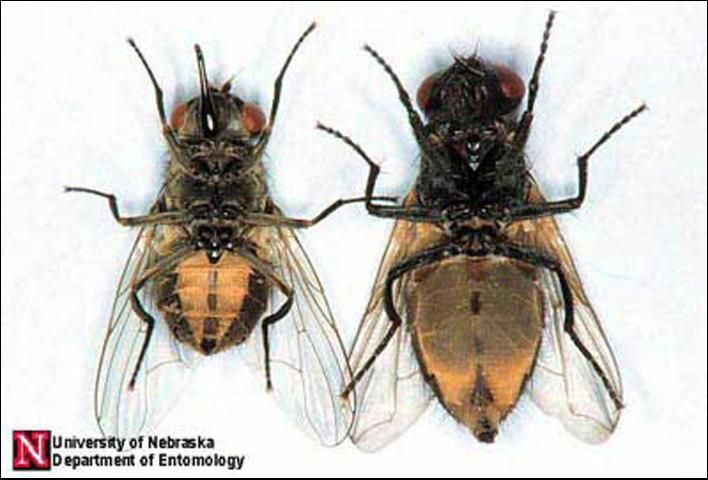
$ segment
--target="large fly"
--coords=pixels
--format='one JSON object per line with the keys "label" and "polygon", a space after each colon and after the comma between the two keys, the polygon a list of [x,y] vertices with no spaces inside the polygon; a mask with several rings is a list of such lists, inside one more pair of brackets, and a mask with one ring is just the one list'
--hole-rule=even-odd
{"label": "large fly", "polygon": [[[414,186],[402,205],[386,205],[371,200],[366,203],[369,214],[396,221],[349,359],[355,376],[342,392],[345,399],[357,393],[357,414],[351,436],[360,449],[376,450],[397,437],[421,415],[433,397],[482,442],[493,442],[502,421],[509,415],[524,391],[545,411],[559,418],[568,430],[589,443],[605,440],[615,428],[622,408],[622,387],[616,361],[586,294],[553,216],[579,208],[586,197],[588,160],[614,133],[645,109],[643,104],[616,123],[578,160],[579,190],[575,197],[548,202],[540,193],[527,166],[524,149],[531,127],[540,74],[555,13],[548,16],[539,54],[528,87],[527,106],[518,120],[512,115],[526,93],[523,81],[510,68],[489,63],[477,56],[455,57],[452,65],[423,81],[416,97],[426,121],[417,112],[396,73],[372,47],[364,47],[392,79],[421,152],[421,168]],[[346,142],[370,167],[365,196],[372,197],[379,169],[359,145],[338,131],[320,124],[320,128]]]}

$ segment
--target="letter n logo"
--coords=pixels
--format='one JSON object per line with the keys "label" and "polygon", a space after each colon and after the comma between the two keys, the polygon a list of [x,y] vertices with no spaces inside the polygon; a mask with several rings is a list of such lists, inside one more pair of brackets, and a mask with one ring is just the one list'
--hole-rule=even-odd
{"label": "letter n logo", "polygon": [[51,466],[50,453],[51,455],[51,431],[45,430],[15,430],[13,433],[13,470],[49,470]]}

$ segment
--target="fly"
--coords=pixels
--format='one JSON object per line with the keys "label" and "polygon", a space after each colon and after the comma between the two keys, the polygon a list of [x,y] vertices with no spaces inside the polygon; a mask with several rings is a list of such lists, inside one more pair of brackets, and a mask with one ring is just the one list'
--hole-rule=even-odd
{"label": "fly", "polygon": [[[416,420],[434,398],[481,442],[493,442],[502,421],[511,413],[521,394],[526,391],[542,410],[559,418],[568,430],[584,440],[595,443],[606,439],[617,425],[622,405],[622,388],[616,361],[583,287],[553,216],[580,208],[586,195],[588,160],[604,142],[646,108],[642,104],[615,124],[585,153],[578,158],[579,192],[575,197],[548,202],[540,193],[525,161],[524,146],[529,135],[542,66],[555,13],[549,13],[539,54],[530,80],[525,110],[517,121],[513,114],[527,92],[523,80],[507,67],[490,63],[477,56],[455,57],[451,66],[426,78],[417,92],[417,102],[426,120],[414,109],[410,96],[390,66],[371,46],[364,47],[392,79],[421,152],[421,170],[402,206],[365,202],[371,216],[397,219],[374,284],[372,295],[361,323],[349,358],[355,375],[343,392],[344,399],[357,392],[358,410],[351,436],[360,449],[375,450],[394,439]],[[340,132],[320,124],[321,129],[343,140],[366,161],[370,169],[365,196],[372,197],[379,169],[362,148]]]}
{"label": "fly", "polygon": [[199,95],[175,107],[167,120],[161,88],[141,51],[133,40],[128,40],[145,68],[154,88],[158,112],[170,156],[160,194],[148,214],[128,218],[120,213],[115,196],[92,189],[69,187],[67,191],[90,193],[107,199],[113,216],[122,225],[140,228],[119,284],[99,364],[95,392],[95,413],[100,430],[107,436],[130,437],[153,428],[175,400],[202,357],[238,349],[262,375],[266,387],[306,431],[328,446],[345,439],[353,417],[353,400],[341,407],[340,391],[350,379],[349,367],[336,325],[315,270],[297,238],[295,229],[313,226],[341,206],[361,199],[338,200],[310,220],[285,217],[269,194],[262,157],[274,127],[285,73],[300,45],[316,26],[312,24],[295,43],[275,81],[273,98],[268,118],[258,106],[233,93],[230,80],[218,87],[209,83],[202,50],[195,44],[199,81]]}

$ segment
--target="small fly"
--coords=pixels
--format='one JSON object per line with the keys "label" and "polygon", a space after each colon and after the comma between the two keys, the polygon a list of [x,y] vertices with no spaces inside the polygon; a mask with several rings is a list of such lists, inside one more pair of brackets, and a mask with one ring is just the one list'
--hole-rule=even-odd
{"label": "small fly", "polygon": [[[524,146],[529,135],[541,70],[555,13],[549,13],[539,54],[528,87],[527,106],[518,120],[513,114],[527,92],[522,79],[507,67],[489,63],[477,56],[455,57],[451,66],[430,76],[420,85],[416,99],[427,120],[422,119],[394,71],[372,47],[364,46],[393,80],[421,152],[421,167],[415,184],[400,207],[366,201],[369,214],[396,220],[374,284],[372,295],[349,357],[355,377],[343,391],[344,399],[357,392],[358,410],[351,436],[360,449],[375,450],[396,438],[420,416],[433,397],[481,442],[493,442],[502,421],[510,414],[524,390],[546,412],[558,417],[569,431],[588,442],[601,442],[616,428],[622,406],[622,388],[617,363],[586,294],[553,216],[580,208],[586,195],[588,159],[603,143],[646,108],[642,104],[615,124],[585,153],[578,158],[579,192],[575,197],[550,202],[542,196],[526,164]],[[352,139],[322,124],[318,126],[349,144],[370,166],[366,195],[372,196],[379,168]]]}
{"label": "small fly", "polygon": [[122,225],[140,227],[118,287],[99,364],[95,390],[95,413],[100,430],[106,435],[129,437],[153,428],[174,401],[201,357],[238,348],[263,376],[266,385],[306,431],[328,446],[345,439],[353,418],[353,400],[341,407],[340,392],[351,378],[346,356],[322,287],[293,229],[312,226],[341,206],[361,199],[338,200],[311,220],[285,217],[269,195],[262,157],[275,123],[284,75],[298,47],[316,26],[312,24],[297,41],[277,76],[268,119],[258,106],[233,93],[230,81],[217,87],[208,82],[202,49],[195,45],[199,77],[199,95],[174,108],[168,121],[164,111],[162,90],[139,48],[130,40],[154,87],[159,116],[170,155],[163,186],[149,213],[134,217],[122,216],[113,195],[86,188],[67,187],[67,191],[83,192],[107,198],[113,217]]}

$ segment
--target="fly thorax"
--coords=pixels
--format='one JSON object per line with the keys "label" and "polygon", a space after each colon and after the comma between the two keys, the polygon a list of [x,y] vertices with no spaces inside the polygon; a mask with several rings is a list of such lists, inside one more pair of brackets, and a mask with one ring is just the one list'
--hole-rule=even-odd
{"label": "fly thorax", "polygon": [[421,162],[421,170],[416,182],[415,190],[420,204],[432,208],[443,208],[462,203],[470,203],[468,184],[470,175],[469,167],[446,156],[440,156],[439,158],[431,159],[424,156]]}
{"label": "fly thorax", "polygon": [[220,194],[224,201],[237,204],[242,208],[244,212],[264,212],[268,201],[269,193],[264,171],[261,165],[256,165],[247,172],[241,175],[234,182],[225,182],[219,186]]}
{"label": "fly thorax", "polygon": [[194,247],[198,250],[204,250],[210,262],[217,263],[224,252],[232,252],[236,247],[237,242],[234,227],[228,226],[202,225],[197,227],[194,236]]}

